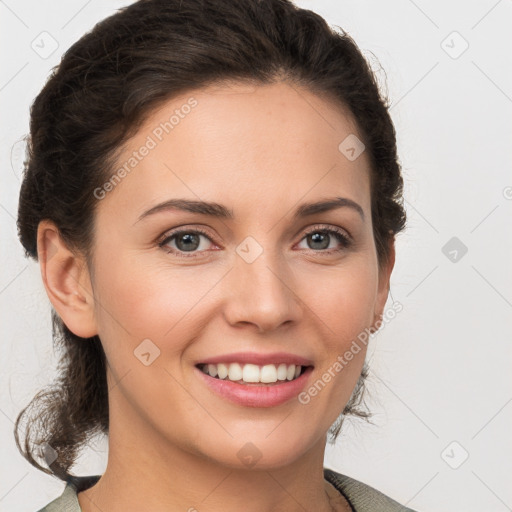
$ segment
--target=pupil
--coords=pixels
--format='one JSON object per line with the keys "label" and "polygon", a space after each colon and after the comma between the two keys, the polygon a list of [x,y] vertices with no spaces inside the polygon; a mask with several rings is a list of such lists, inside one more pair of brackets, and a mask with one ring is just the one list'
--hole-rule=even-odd
{"label": "pupil", "polygon": [[[178,236],[177,241],[177,245],[180,250],[190,251],[193,250],[197,249],[197,248],[199,244],[199,239],[198,235],[194,234],[186,234]],[[185,238],[188,242],[192,241],[192,245],[194,245],[192,248],[190,244],[191,243],[185,243],[185,245],[180,247],[181,243]]]}
{"label": "pupil", "polygon": [[[328,235],[324,233],[315,233],[311,235],[310,236],[311,240],[315,243],[321,243],[321,246],[319,247],[313,247],[316,248],[323,249],[327,248],[329,244],[328,242]],[[324,243],[322,243],[321,242],[321,240],[318,240],[319,237],[322,238]]]}

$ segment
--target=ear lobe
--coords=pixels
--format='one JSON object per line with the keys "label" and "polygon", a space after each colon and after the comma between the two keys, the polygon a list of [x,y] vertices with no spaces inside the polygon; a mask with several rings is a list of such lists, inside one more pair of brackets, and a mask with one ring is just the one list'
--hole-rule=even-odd
{"label": "ear lobe", "polygon": [[46,219],[41,221],[38,226],[37,241],[38,258],[43,282],[48,296],[56,312],[69,329],[78,336],[85,338],[91,337],[97,334],[96,324],[94,314],[94,300],[90,278],[85,259],[79,254],[69,249],[63,240],[58,229],[52,221]]}

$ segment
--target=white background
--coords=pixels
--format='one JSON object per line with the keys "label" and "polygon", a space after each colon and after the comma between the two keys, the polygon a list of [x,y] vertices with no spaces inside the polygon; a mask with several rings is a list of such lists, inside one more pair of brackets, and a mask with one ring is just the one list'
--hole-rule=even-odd
{"label": "white background", "polygon": [[[511,233],[512,189],[510,128],[512,124],[511,1],[367,1],[301,0],[296,4],[321,14],[330,23],[347,31],[371,60],[382,84],[386,80],[404,175],[408,228],[398,238],[396,263],[391,284],[391,296],[405,307],[371,342],[371,376],[368,385],[375,426],[348,419],[335,447],[327,446],[325,466],[364,481],[417,511],[512,511],[511,367],[512,355],[512,238]],[[49,302],[43,289],[37,264],[25,259],[17,237],[15,222],[20,182],[23,136],[28,133],[29,107],[63,52],[98,21],[131,2],[88,0],[0,1],[0,60],[1,152],[0,223],[1,227],[0,298],[1,329],[0,388],[1,471],[0,476],[0,511],[35,511],[62,493],[63,483],[35,469],[16,451],[12,425],[19,411],[55,374],[56,359],[52,349]],[[86,453],[74,470],[75,474],[100,474],[106,465],[105,441]],[[49,32],[60,45],[54,53],[44,60],[30,46],[43,30]],[[454,263],[441,250],[455,236],[469,249]],[[460,56],[465,40],[470,46]]]}

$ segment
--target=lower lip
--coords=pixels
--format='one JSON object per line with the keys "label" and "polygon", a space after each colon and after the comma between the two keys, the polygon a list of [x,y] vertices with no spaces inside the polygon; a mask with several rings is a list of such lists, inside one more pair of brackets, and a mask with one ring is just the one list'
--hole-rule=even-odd
{"label": "lower lip", "polygon": [[205,373],[200,369],[196,367],[195,369],[207,385],[217,394],[239,405],[250,407],[271,407],[280,405],[294,398],[303,390],[309,377],[313,370],[313,366],[309,366],[298,378],[290,381],[278,381],[282,383],[270,385],[259,385],[253,384],[249,385],[241,384],[232,381],[215,378]]}

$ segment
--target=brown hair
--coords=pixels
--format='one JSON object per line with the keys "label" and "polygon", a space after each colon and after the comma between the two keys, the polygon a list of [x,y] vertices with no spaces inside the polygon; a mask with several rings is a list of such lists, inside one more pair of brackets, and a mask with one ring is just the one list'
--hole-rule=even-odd
{"label": "brown hair", "polygon": [[[405,226],[406,217],[402,202],[403,181],[396,151],[395,130],[388,112],[387,99],[382,97],[369,65],[351,37],[330,28],[323,18],[311,11],[299,8],[288,0],[139,0],[100,22],[67,50],[31,106],[30,131],[17,220],[19,235],[27,256],[37,259],[37,227],[42,218],[55,222],[67,246],[83,253],[90,263],[97,198],[92,192],[112,175],[119,149],[139,128],[148,116],[172,97],[187,91],[227,80],[247,81],[255,85],[287,79],[348,108],[356,121],[371,162],[371,211],[377,254],[381,267],[389,260],[389,243]],[[38,469],[67,481],[73,478],[68,472],[92,434],[108,434],[109,422],[105,355],[99,337],[84,339],[73,334],[52,309],[54,344],[61,349],[58,379],[36,395],[18,415],[14,431],[17,446],[24,457]],[[367,418],[371,414],[358,408],[362,400],[363,382],[368,372],[365,365],[351,398],[330,433],[335,441],[345,416],[351,414]],[[25,440],[23,448],[17,435],[24,415],[34,407],[35,412],[24,425]],[[43,455],[50,469],[40,465],[35,458]]]}

